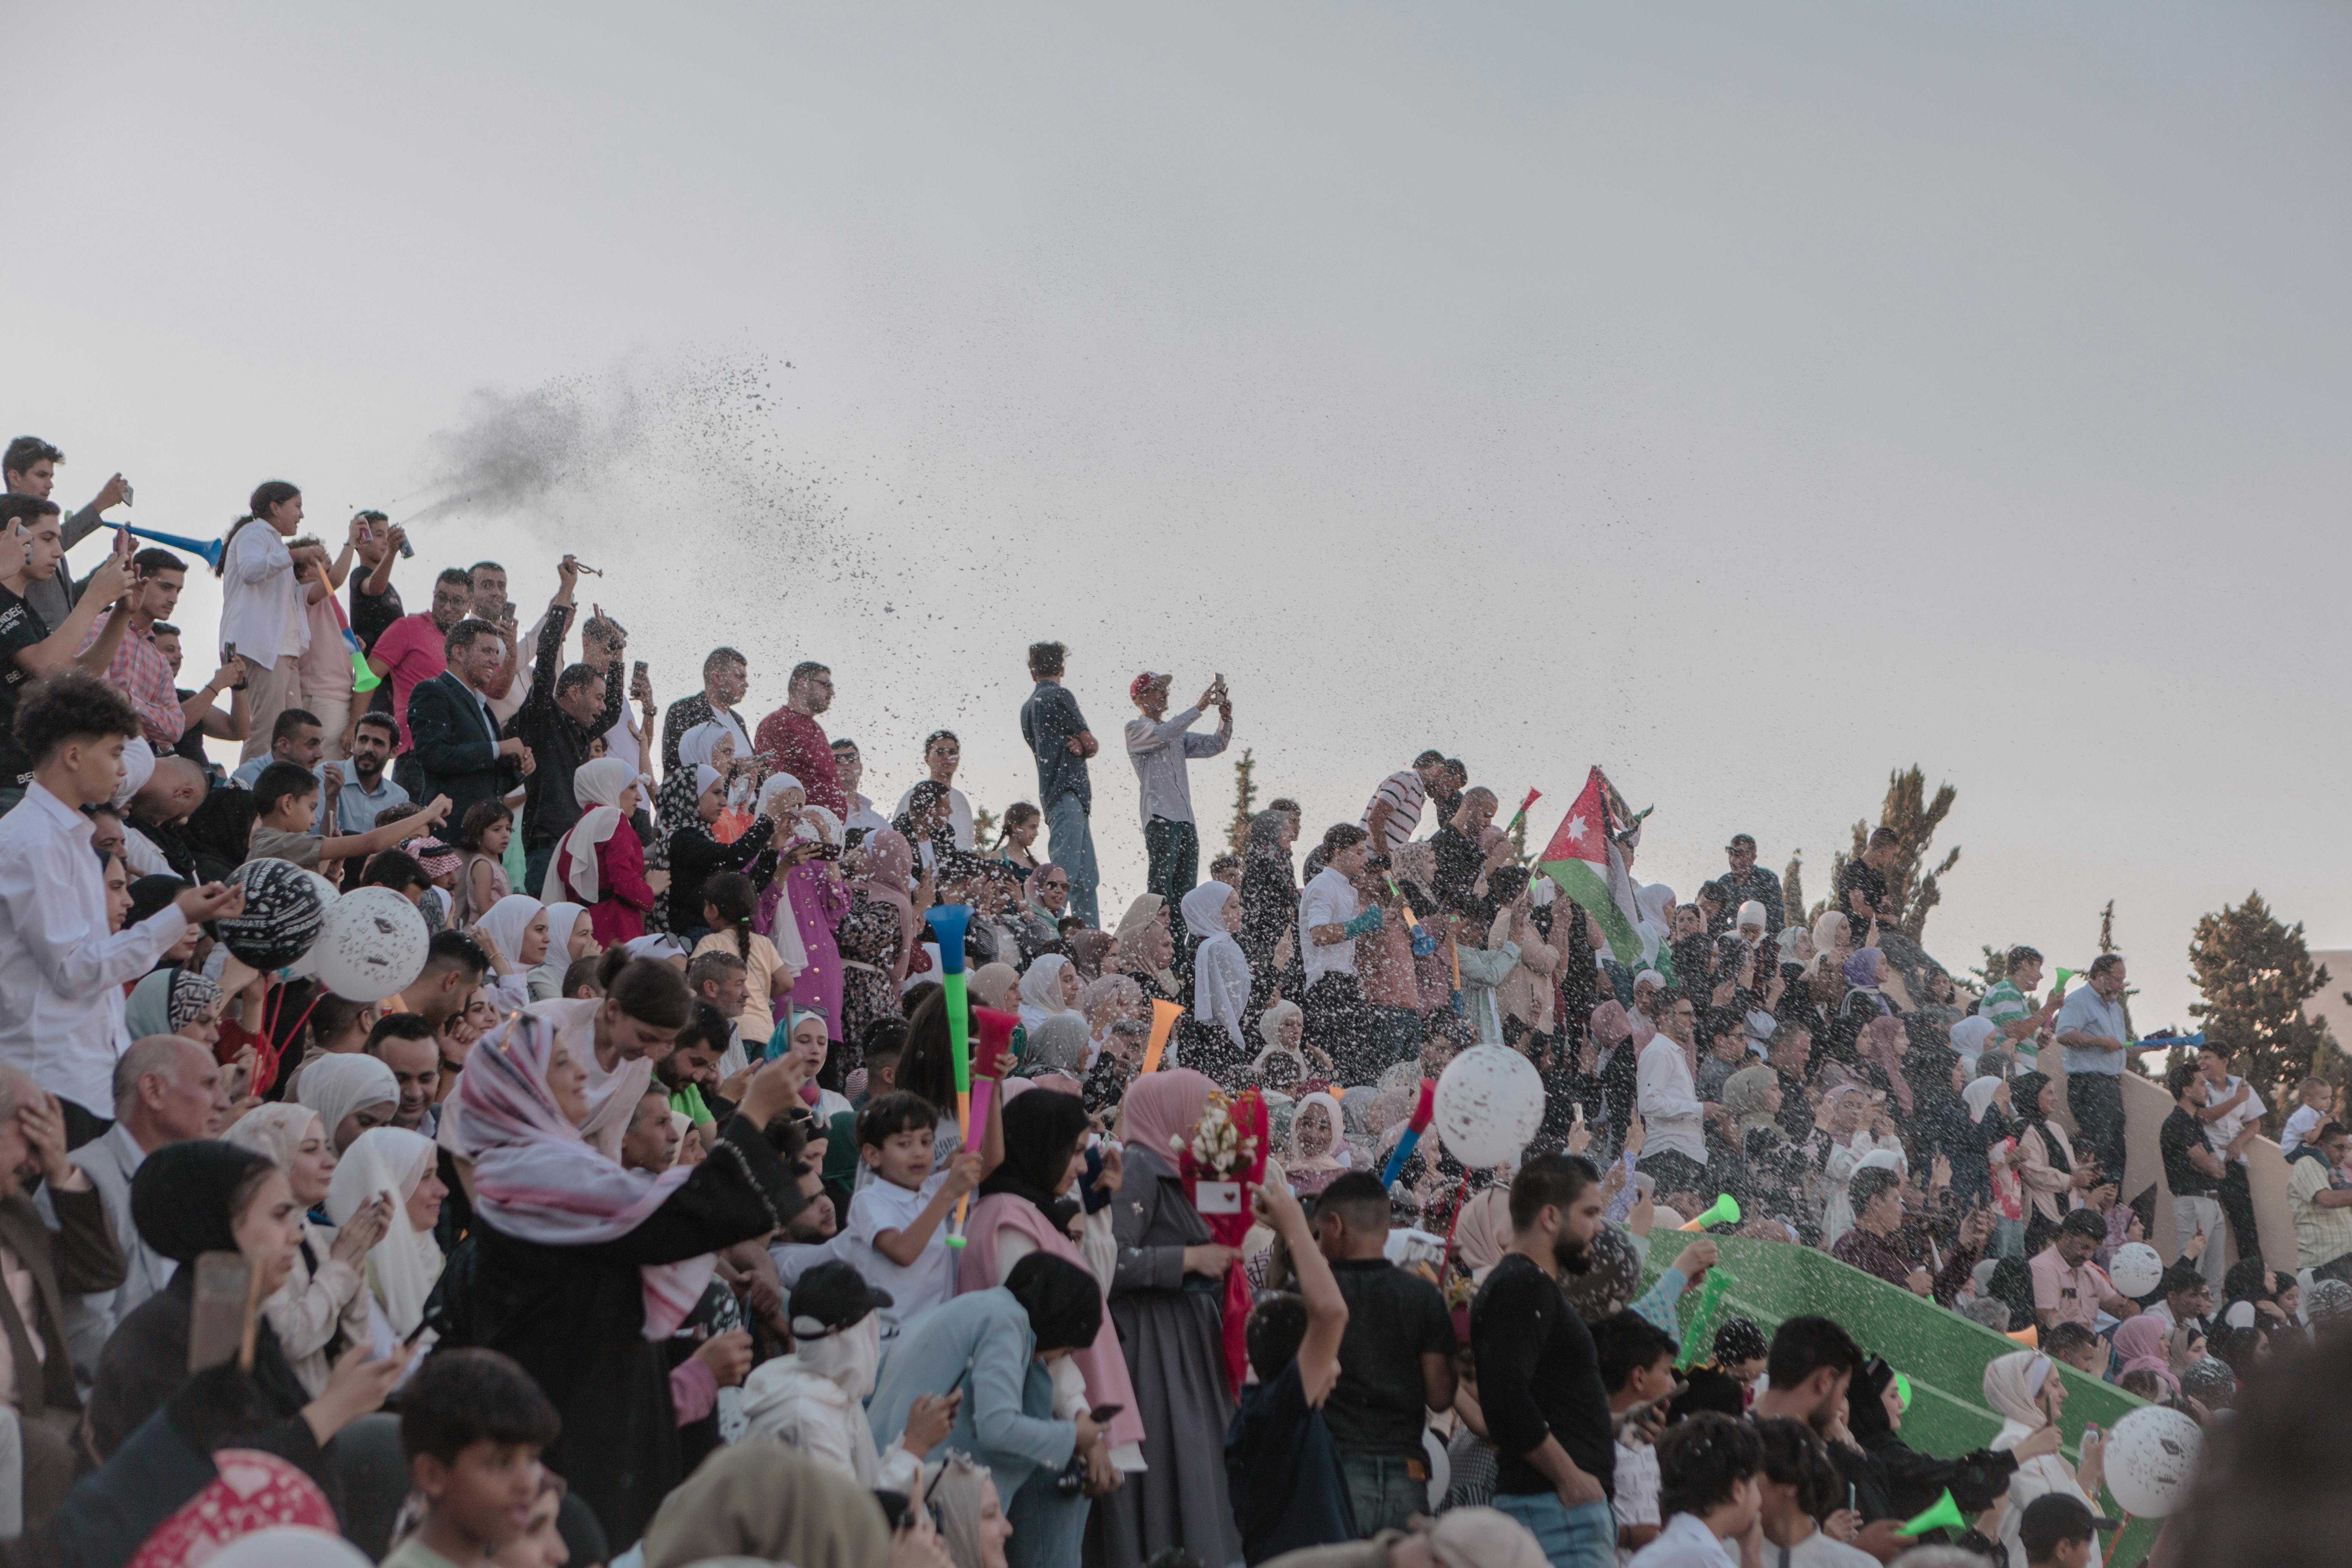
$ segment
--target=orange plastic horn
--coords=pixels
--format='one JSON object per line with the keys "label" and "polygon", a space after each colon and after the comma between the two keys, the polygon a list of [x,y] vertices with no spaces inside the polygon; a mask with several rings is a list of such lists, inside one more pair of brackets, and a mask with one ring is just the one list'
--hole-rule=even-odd
{"label": "orange plastic horn", "polygon": [[1165,1047],[1177,1019],[1186,1010],[1171,1001],[1155,999],[1152,1004],[1153,1020],[1141,1070],[1147,1074],[1158,1070]]}

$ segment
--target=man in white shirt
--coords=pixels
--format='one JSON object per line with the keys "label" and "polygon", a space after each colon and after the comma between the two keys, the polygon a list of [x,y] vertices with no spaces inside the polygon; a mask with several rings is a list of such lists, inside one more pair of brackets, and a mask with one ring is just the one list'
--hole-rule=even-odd
{"label": "man in white shirt", "polygon": [[1661,1508],[1669,1516],[1660,1536],[1631,1559],[1636,1568],[1735,1568],[1744,1560],[1739,1542],[1755,1529],[1761,1510],[1762,1449],[1760,1440],[1748,1424],[1717,1411],[1702,1411],[1669,1426],[1656,1447],[1661,1477]]}
{"label": "man in white shirt", "polygon": [[[1226,748],[1232,734],[1232,707],[1220,679],[1204,691],[1195,706],[1171,716],[1166,709],[1172,677],[1146,670],[1130,684],[1130,695],[1141,713],[1126,727],[1127,750],[1139,777],[1141,817],[1149,859],[1147,890],[1162,896],[1180,953],[1184,950],[1185,931],[1179,907],[1183,895],[1197,885],[1199,841],[1189,790],[1188,761],[1218,755]],[[1220,726],[1213,735],[1190,734],[1191,727],[1212,704],[1219,710]]]}
{"label": "man in white shirt", "polygon": [[1371,1022],[1356,973],[1356,938],[1381,928],[1381,910],[1362,906],[1353,881],[1363,870],[1370,851],[1369,835],[1358,825],[1337,824],[1328,829],[1322,841],[1327,863],[1302,892],[1299,908],[1299,948],[1307,988],[1302,1002],[1306,1044],[1326,1053],[1351,1050]]}
{"label": "man in white shirt", "polygon": [[1636,1169],[1652,1176],[1657,1194],[1703,1194],[1706,1167],[1703,1107],[1696,1097],[1689,1060],[1696,1038],[1696,1007],[1687,993],[1672,986],[1659,995],[1659,1032],[1643,1050],[1638,1062],[1638,1106],[1646,1129],[1646,1141]]}
{"label": "man in white shirt", "polygon": [[1443,784],[1447,763],[1443,753],[1432,749],[1418,755],[1410,770],[1402,770],[1384,780],[1368,803],[1360,822],[1382,853],[1391,853],[1412,839],[1427,797]]}
{"label": "man in white shirt", "polygon": [[862,754],[853,739],[835,739],[829,742],[840,784],[851,809],[844,824],[845,830],[862,830],[870,834],[888,827],[889,821],[876,810],[870,799],[858,792],[857,785],[862,779]]}
{"label": "man in white shirt", "polygon": [[310,645],[305,584],[294,563],[288,540],[300,529],[303,500],[297,488],[279,479],[258,486],[250,498],[253,516],[230,531],[222,559],[223,603],[217,635],[225,663],[232,651],[246,668],[254,727],[243,745],[240,760],[249,760],[268,750],[269,729],[279,712],[299,694],[298,660]]}
{"label": "man in white shirt", "polygon": [[18,1068],[68,1104],[68,1127],[84,1142],[111,1105],[112,1066],[125,1046],[123,984],[146,973],[193,924],[242,911],[243,889],[216,883],[187,889],[149,919],[118,932],[110,929],[103,867],[91,848],[93,826],[81,808],[107,802],[126,775],[121,755],[140,723],[127,699],[94,677],[72,672],[52,678],[28,693],[18,710],[16,731],[35,765],[23,804],[0,821],[0,1060]]}
{"label": "man in white shirt", "polygon": [[2224,1049],[2210,1043],[2200,1047],[2197,1062],[2206,1104],[2197,1113],[2205,1123],[2206,1141],[2225,1161],[2218,1198],[2231,1226],[2240,1258],[2261,1257],[2245,1147],[2261,1131],[2266,1107],[2248,1082],[2229,1073],[2229,1057]]}
{"label": "man in white shirt", "polygon": [[[929,780],[946,787],[954,843],[958,849],[969,853],[974,849],[973,815],[968,799],[951,782],[960,762],[960,740],[952,731],[941,730],[933,732],[925,740],[924,755]],[[911,786],[894,808],[893,818],[907,815],[911,801]]]}

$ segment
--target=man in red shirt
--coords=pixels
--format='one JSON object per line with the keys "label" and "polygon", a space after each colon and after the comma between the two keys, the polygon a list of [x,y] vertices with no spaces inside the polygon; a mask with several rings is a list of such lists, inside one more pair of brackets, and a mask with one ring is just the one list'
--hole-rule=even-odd
{"label": "man in red shirt", "polygon": [[808,805],[825,807],[845,821],[848,814],[845,795],[840,784],[828,738],[816,718],[830,707],[835,690],[828,666],[805,660],[794,667],[789,679],[786,703],[762,720],[754,737],[755,749],[772,769],[791,774],[803,785]]}
{"label": "man in red shirt", "polygon": [[385,630],[367,657],[370,667],[379,678],[392,684],[392,715],[400,734],[393,776],[415,798],[421,798],[422,773],[414,758],[407,719],[411,695],[418,685],[437,678],[447,669],[445,649],[447,633],[467,616],[472,598],[471,576],[463,569],[444,569],[435,584],[432,610],[402,617]]}

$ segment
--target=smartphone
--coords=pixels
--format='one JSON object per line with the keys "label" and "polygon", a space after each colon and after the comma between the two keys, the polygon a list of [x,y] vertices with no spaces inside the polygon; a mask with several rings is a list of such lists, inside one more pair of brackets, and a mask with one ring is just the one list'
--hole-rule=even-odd
{"label": "smartphone", "polygon": [[203,1252],[197,1259],[189,1331],[188,1371],[193,1373],[218,1366],[241,1354],[250,1320],[252,1276],[249,1263],[236,1251]]}
{"label": "smartphone", "polygon": [[646,679],[648,674],[648,663],[642,659],[633,661],[632,671],[632,684]]}
{"label": "smartphone", "polygon": [[1113,1403],[1093,1407],[1088,1411],[1089,1418],[1098,1424],[1107,1423],[1125,1409],[1124,1405]]}

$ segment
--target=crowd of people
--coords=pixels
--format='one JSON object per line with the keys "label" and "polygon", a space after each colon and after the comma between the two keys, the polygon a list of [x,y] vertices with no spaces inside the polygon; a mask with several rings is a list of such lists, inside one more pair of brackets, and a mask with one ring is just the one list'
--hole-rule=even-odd
{"label": "crowd of people", "polygon": [[[1038,794],[991,820],[955,784],[964,741],[940,729],[896,805],[878,809],[825,663],[792,663],[780,707],[750,715],[751,660],[721,645],[667,708],[569,555],[528,627],[499,563],[412,568],[404,530],[364,511],[334,541],[307,532],[299,489],[264,483],[224,540],[215,673],[186,689],[176,609],[192,562],[123,535],[79,579],[65,558],[130,492],[118,477],[71,517],[48,498],[62,454],[28,437],[7,447],[0,559],[0,1563],[221,1564],[273,1530],[341,1533],[400,1568],[732,1561],[870,1565],[1510,1564],[2095,1563],[2113,1544],[2097,1440],[2059,1452],[2065,1371],[2187,1412],[2209,1430],[2208,1489],[2254,1461],[2230,1409],[2346,1374],[2352,1307],[2352,1141],[2326,1083],[2305,1084],[2288,1132],[2301,1279],[2263,1266],[2243,1157],[2268,1109],[2218,1050],[2173,1070],[2162,1151],[2181,1255],[2134,1296],[2108,1270],[2149,1237],[2154,1194],[2122,1192],[2126,963],[2105,953],[2068,990],[2021,944],[1976,998],[1899,929],[1882,829],[1808,922],[1741,833],[1693,897],[1634,880],[1638,957],[1523,853],[1493,787],[1439,749],[1372,783],[1360,816],[1310,834],[1296,802],[1276,799],[1206,870],[1189,767],[1226,749],[1235,711],[1222,675],[1173,711],[1174,676],[1146,669],[1125,687],[1146,888],[1106,905],[1092,833],[1097,741],[1055,641],[1028,647],[1033,693],[990,742],[1029,749]],[[1650,1247],[1733,1199],[1718,1234],[1807,1247],[2021,1342],[1985,1362],[1981,1398],[2007,1424],[1983,1451],[1934,1458],[1904,1445],[1895,1345],[1864,1346],[1829,1318],[1721,1319],[1685,1357],[1681,1300],[1719,1267],[1717,1241],[1695,1230],[1661,1271]],[[228,951],[257,863],[284,861],[341,893],[389,889],[429,933],[413,975],[371,1002]],[[1415,1108],[1457,1058],[1517,1052],[1544,1086],[1535,1134],[1503,1163],[1472,1168]],[[1899,1531],[1947,1491],[1968,1518],[1943,1547]],[[1615,834],[1622,869],[1643,855],[1638,818]]]}

